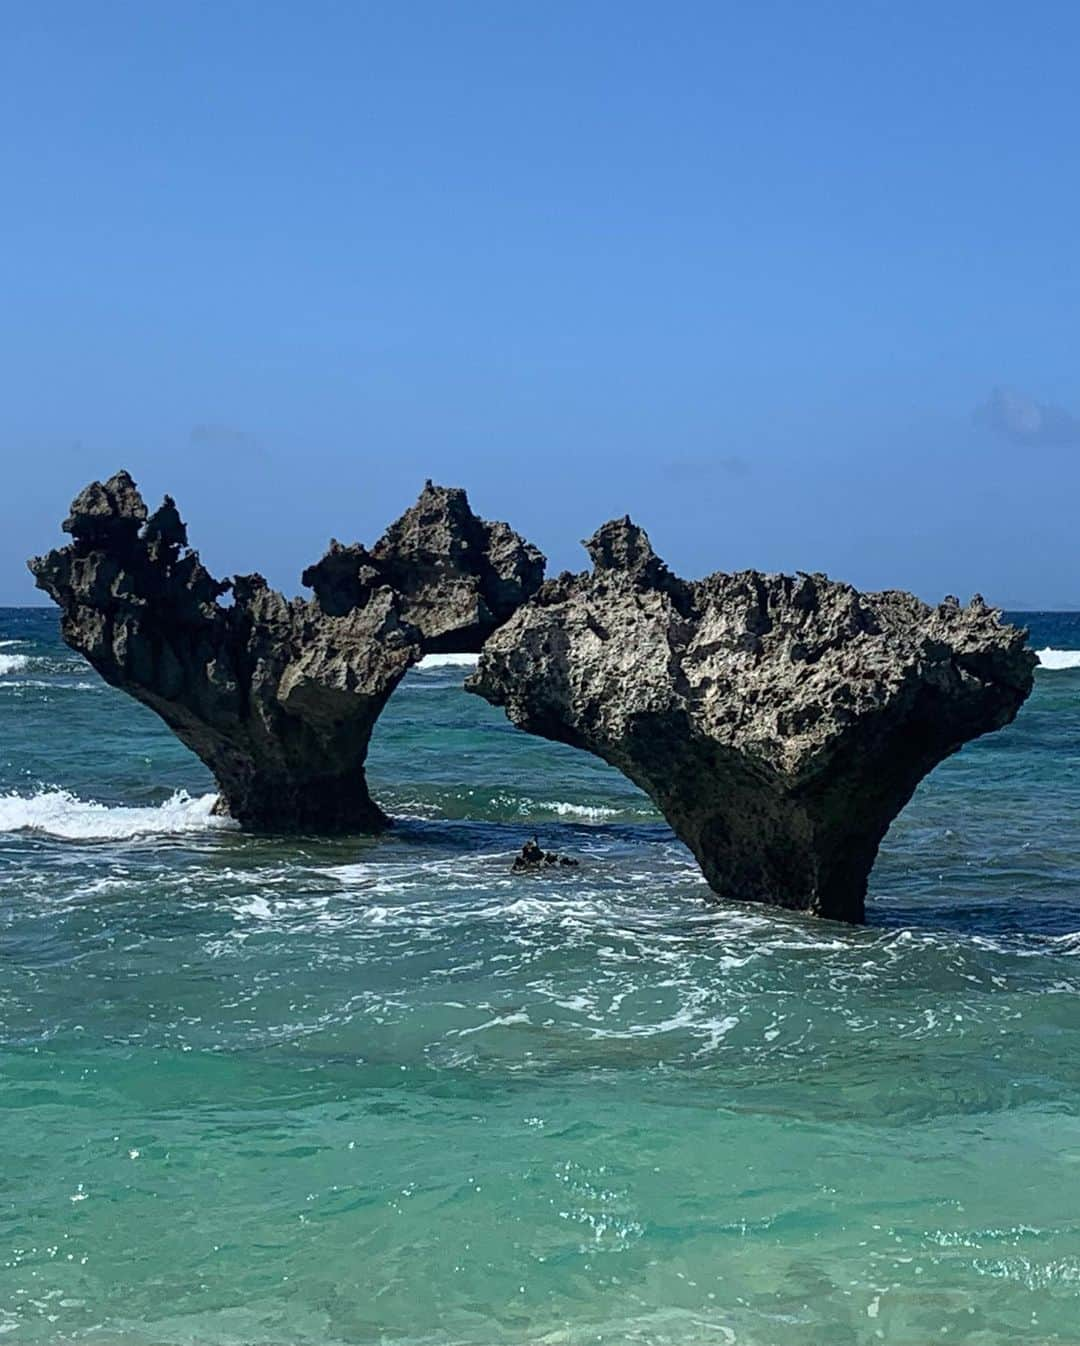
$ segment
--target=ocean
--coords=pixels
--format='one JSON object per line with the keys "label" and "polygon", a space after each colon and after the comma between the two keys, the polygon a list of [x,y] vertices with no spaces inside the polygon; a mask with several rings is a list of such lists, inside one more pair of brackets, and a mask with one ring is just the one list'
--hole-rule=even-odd
{"label": "ocean", "polygon": [[[460,660],[410,672],[379,723],[368,767],[374,793],[398,824],[381,838],[252,837],[211,814],[211,778],[151,713],[110,688],[60,642],[52,609],[0,610],[0,1336],[13,1343],[80,1342],[130,1346],[391,1346],[618,1346],[1080,1343],[1080,614],[1022,614],[1041,659],[1034,693],[1012,727],[969,746],[932,773],[888,835],[872,879],[868,927],[850,928],[750,906],[712,904],[693,862],[641,793],[597,759],[520,734],[488,704],[463,692]],[[541,876],[511,876],[511,856],[532,833],[581,865]]]}

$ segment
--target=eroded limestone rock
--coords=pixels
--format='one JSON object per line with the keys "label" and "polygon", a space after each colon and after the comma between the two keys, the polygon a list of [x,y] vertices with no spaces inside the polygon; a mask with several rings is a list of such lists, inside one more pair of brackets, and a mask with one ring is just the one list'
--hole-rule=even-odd
{"label": "eroded limestone rock", "polygon": [[[211,769],[221,790],[221,806],[247,827],[276,830],[375,830],[387,820],[368,792],[364,764],[372,729],[387,700],[408,668],[428,651],[472,652],[543,580],[544,558],[504,524],[483,522],[473,514],[463,491],[426,485],[418,501],[371,550],[332,543],[327,555],[303,575],[315,598],[287,600],[257,574],[216,581],[187,546],[187,531],[170,496],[150,515],[131,477],[122,471],[106,482],[94,482],[77,497],[63,526],[73,542],[28,563],[38,585],[62,607],[62,636],[110,682],[152,708]],[[231,588],[232,605],[217,601]]]}
{"label": "eroded limestone rock", "polygon": [[488,640],[468,688],[503,708],[520,728],[593,752],[619,769],[648,793],[700,863],[709,885],[720,896],[764,902],[849,921],[862,921],[868,878],[880,841],[923,777],[964,743],[1010,722],[1031,690],[1035,657],[1024,645],[1026,633],[1007,625],[977,596],[967,608],[951,598],[934,608],[901,591],[866,594],[820,575],[715,574],[696,582],[680,581],[655,554],[645,533],[626,518],[606,524],[586,544],[594,570],[550,580]]}

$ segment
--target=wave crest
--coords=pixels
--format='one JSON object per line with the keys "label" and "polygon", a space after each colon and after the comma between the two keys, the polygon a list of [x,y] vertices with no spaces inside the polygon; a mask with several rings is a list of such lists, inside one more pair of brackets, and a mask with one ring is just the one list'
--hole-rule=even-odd
{"label": "wave crest", "polygon": [[0,677],[25,670],[29,664],[29,657],[21,654],[8,654],[0,653]]}
{"label": "wave crest", "polygon": [[208,794],[193,798],[182,789],[158,806],[110,806],[80,799],[69,791],[52,789],[26,796],[11,792],[0,796],[0,832],[35,832],[67,840],[126,840],[149,835],[189,833],[235,826],[232,820],[212,814],[216,796]]}
{"label": "wave crest", "polygon": [[583,819],[589,821],[599,821],[616,818],[625,813],[638,814],[642,813],[649,814],[649,810],[622,809],[599,805],[585,805],[562,801],[528,801],[522,805],[522,812],[534,810],[553,813],[557,816]]}
{"label": "wave crest", "polygon": [[1067,650],[1047,647],[1036,652],[1039,665],[1043,669],[1058,670],[1080,668],[1080,650]]}

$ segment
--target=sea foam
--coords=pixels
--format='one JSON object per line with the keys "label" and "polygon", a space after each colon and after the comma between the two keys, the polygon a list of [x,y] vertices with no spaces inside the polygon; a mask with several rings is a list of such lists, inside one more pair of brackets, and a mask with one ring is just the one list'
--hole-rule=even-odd
{"label": "sea foam", "polygon": [[[539,801],[531,806],[537,810],[552,812],[558,816],[576,818],[592,821],[599,821],[617,817],[626,810],[598,805],[584,805],[562,801]],[[633,812],[642,812],[640,809]]]}
{"label": "sea foam", "polygon": [[43,790],[29,796],[12,792],[0,796],[0,832],[30,831],[68,840],[123,840],[149,835],[186,833],[233,826],[232,820],[212,814],[216,796],[208,794],[193,798],[184,791],[178,791],[158,806],[109,806],[81,799],[66,790]]}
{"label": "sea foam", "polygon": [[0,653],[0,677],[25,670],[29,664],[29,657],[25,655]]}
{"label": "sea foam", "polygon": [[81,681],[75,682],[51,682],[43,679],[26,678],[5,682],[0,685],[9,690],[35,689],[53,692],[74,691],[101,691],[105,688],[105,683],[93,683]]}
{"label": "sea foam", "polygon": [[1059,670],[1080,668],[1080,650],[1065,650],[1048,647],[1036,652],[1040,668],[1052,670]]}

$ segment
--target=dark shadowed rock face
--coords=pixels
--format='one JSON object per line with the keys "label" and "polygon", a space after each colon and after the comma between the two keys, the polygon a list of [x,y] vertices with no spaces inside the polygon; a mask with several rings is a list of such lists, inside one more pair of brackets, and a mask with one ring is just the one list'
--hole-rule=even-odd
{"label": "dark shadowed rock face", "polygon": [[463,489],[434,487],[429,480],[416,503],[368,550],[358,543],[345,546],[333,540],[326,556],[303,573],[302,582],[313,589],[322,611],[338,616],[364,605],[380,587],[389,586],[398,596],[402,616],[423,632],[425,653],[476,652],[493,629],[507,620],[524,599],[536,591],[543,579],[545,560],[538,550],[525,542],[505,523],[481,520],[473,514]]}
{"label": "dark shadowed rock face", "polygon": [[849,921],[862,921],[868,878],[879,843],[923,776],[963,743],[1011,721],[1032,688],[1034,655],[1024,647],[1026,633],[1006,625],[977,597],[964,609],[951,597],[935,609],[900,591],[866,594],[820,575],[715,574],[697,582],[681,582],[655,556],[645,533],[626,519],[604,525],[587,544],[594,571],[550,580],[488,641],[468,688],[506,709],[513,723],[528,731],[589,750],[621,770],[648,793],[698,860],[711,887],[721,896],[764,902]]}
{"label": "dark shadowed rock face", "polygon": [[[287,600],[256,574],[217,582],[187,546],[187,531],[170,497],[151,515],[127,472],[92,484],[77,497],[63,526],[73,542],[29,563],[38,585],[61,606],[63,637],[110,682],[152,708],[209,767],[220,786],[222,807],[248,827],[278,830],[375,830],[387,821],[367,790],[364,765],[372,729],[389,696],[409,667],[428,651],[473,651],[542,582],[544,558],[503,524],[489,524],[473,516],[464,492],[427,485],[418,501],[371,551],[333,543],[327,555],[304,574],[316,598]],[[231,587],[234,602],[224,607],[217,600]]]}

